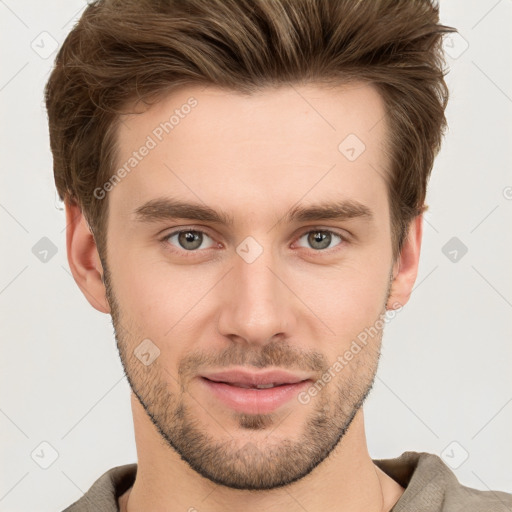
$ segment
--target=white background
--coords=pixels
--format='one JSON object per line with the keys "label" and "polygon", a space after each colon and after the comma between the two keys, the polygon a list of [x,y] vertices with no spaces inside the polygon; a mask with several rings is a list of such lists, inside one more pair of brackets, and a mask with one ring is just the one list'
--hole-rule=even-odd
{"label": "white background", "polygon": [[[448,79],[451,97],[447,113],[449,129],[431,177],[419,275],[410,301],[385,330],[383,353],[375,386],[365,406],[368,442],[372,458],[393,458],[408,450],[450,455],[457,463],[466,453],[470,456],[454,471],[461,483],[471,487],[512,492],[512,321],[512,151],[512,0],[441,0],[442,21],[459,29],[462,38],[452,38],[447,61],[451,69]],[[31,46],[39,45],[39,52],[52,50],[50,34],[60,46],[85,5],[84,1],[1,0],[0,4],[1,64],[0,68],[1,150],[0,223],[2,231],[2,263],[0,267],[1,348],[0,367],[0,511],[59,511],[80,497],[100,475],[113,466],[136,461],[129,393],[116,348],[110,318],[94,310],[81,294],[69,271],[65,250],[64,214],[56,200],[43,91],[55,54],[40,56]],[[31,250],[43,236],[55,243],[57,253],[44,264]],[[469,251],[453,263],[441,250],[455,236]],[[49,463],[52,450],[41,442],[50,443],[59,456],[47,470],[40,467],[30,455],[41,452]]]}

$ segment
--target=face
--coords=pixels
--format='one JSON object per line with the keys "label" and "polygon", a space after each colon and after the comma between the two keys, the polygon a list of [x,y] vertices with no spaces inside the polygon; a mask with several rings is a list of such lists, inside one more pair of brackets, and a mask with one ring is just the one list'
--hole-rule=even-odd
{"label": "face", "polygon": [[[107,292],[120,355],[130,386],[161,436],[195,471],[219,484],[239,489],[272,489],[308,475],[337,446],[370,391],[378,365],[382,333],[382,319],[389,298],[393,268],[389,208],[384,177],[386,172],[384,105],[378,93],[369,85],[354,84],[333,89],[317,86],[285,87],[247,96],[212,88],[188,88],[177,91],[138,115],[125,116],[119,130],[119,168],[129,163],[116,186],[107,186],[109,205],[106,258],[103,262]],[[258,376],[272,370],[286,370],[288,383],[272,389],[245,389],[235,384],[219,383],[218,373],[237,369]],[[362,333],[376,326],[378,332],[361,343]]]}

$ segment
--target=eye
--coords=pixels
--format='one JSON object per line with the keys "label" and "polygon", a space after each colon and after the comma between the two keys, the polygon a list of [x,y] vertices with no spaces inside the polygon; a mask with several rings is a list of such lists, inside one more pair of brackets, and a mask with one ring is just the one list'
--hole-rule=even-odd
{"label": "eye", "polygon": [[307,232],[302,235],[299,239],[299,241],[304,238],[306,238],[306,243],[309,244],[309,247],[317,251],[322,251],[333,248],[332,242],[337,238],[342,242],[334,245],[339,245],[346,239],[342,236],[334,232],[329,230],[316,229]]}
{"label": "eye", "polygon": [[[170,233],[164,236],[161,240],[169,250],[180,253],[186,256],[192,256],[199,252],[219,245],[204,231],[196,229],[182,229]],[[323,229],[315,229],[305,232],[298,240],[299,246],[312,249],[316,252],[328,251],[339,245],[346,241],[345,237],[331,230]],[[210,245],[204,246],[208,238],[210,241]],[[304,238],[306,245],[299,243]],[[337,238],[340,242],[335,244]]]}
{"label": "eye", "polygon": [[[162,241],[170,244],[179,249],[190,252],[200,249],[203,244],[205,237],[211,240],[213,240],[203,231],[191,229],[182,230],[173,232],[165,236]],[[202,249],[206,249],[209,247],[202,247]],[[213,243],[210,247],[214,247]]]}

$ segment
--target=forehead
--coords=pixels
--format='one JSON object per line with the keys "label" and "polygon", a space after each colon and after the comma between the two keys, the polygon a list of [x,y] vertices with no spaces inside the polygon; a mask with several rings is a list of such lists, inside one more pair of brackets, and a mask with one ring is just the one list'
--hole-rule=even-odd
{"label": "forehead", "polygon": [[302,198],[318,203],[321,197],[359,199],[386,195],[384,178],[388,164],[384,147],[387,131],[384,102],[376,89],[369,84],[353,83],[336,87],[315,85],[285,86],[248,95],[211,87],[185,87],[173,92],[140,113],[123,116],[118,133],[118,155],[117,168],[125,168],[122,180],[110,193],[109,199],[127,215],[148,200],[167,195],[218,205],[232,204],[234,212],[237,208],[254,208],[294,204]]}

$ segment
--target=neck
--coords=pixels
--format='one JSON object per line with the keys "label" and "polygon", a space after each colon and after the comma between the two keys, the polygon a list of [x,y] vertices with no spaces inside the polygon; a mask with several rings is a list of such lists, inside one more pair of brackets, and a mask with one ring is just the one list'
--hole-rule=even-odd
{"label": "neck", "polygon": [[359,410],[346,434],[327,458],[305,477],[286,486],[271,490],[255,491],[233,489],[216,484],[196,473],[161,438],[136,398],[132,394],[132,405],[138,460],[138,465],[135,483],[119,500],[121,512],[139,512],[145,510],[172,512],[176,510],[199,511],[207,509],[211,512],[227,512],[236,511],[253,512],[264,510],[271,512],[283,511],[292,512],[319,512],[327,510],[350,512],[388,512],[405,489],[374,465],[368,453],[364,429],[363,408]]}

